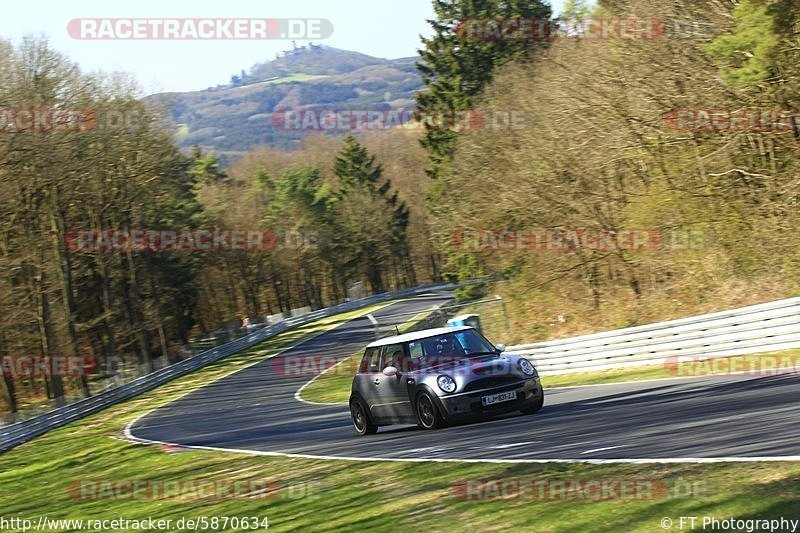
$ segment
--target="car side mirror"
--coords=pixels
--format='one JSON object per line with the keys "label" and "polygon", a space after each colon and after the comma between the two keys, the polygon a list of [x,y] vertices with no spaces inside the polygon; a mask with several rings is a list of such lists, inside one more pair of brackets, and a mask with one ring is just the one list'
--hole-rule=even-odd
{"label": "car side mirror", "polygon": [[500,343],[495,346],[499,353],[500,352],[504,352],[506,348],[506,345],[502,343]]}
{"label": "car side mirror", "polygon": [[392,366],[387,366],[387,367],[383,369],[382,373],[385,375],[390,377],[395,376],[398,374],[398,370],[396,367]]}

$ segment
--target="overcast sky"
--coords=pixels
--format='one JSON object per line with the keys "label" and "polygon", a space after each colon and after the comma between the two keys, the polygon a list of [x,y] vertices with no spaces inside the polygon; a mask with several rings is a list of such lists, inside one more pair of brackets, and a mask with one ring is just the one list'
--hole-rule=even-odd
{"label": "overcast sky", "polygon": [[[328,38],[312,42],[386,58],[414,56],[419,45],[419,34],[430,34],[426,20],[434,16],[430,0],[138,0],[96,0],[46,1],[16,0],[6,4],[6,14],[0,18],[0,36],[17,44],[24,35],[44,36],[60,51],[78,63],[84,71],[124,71],[134,75],[146,93],[196,90],[229,82],[230,76],[259,62],[273,59],[276,53],[292,47],[289,40],[263,40],[241,41],[226,40],[204,41],[80,40],[70,36],[66,29],[70,20],[84,18],[298,18],[327,19],[333,24],[333,34]],[[560,12],[564,0],[553,0],[552,4],[556,15]],[[309,41],[299,40],[298,45]]]}

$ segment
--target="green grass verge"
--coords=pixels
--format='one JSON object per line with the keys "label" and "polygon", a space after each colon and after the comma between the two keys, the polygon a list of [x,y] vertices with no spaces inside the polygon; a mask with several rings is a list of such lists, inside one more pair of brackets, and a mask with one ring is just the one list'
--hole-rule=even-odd
{"label": "green grass verge", "polygon": [[359,352],[352,355],[327,371],[314,379],[301,391],[301,398],[307,401],[321,403],[338,403],[346,405],[348,401],[353,378],[360,363],[363,354]]}
{"label": "green grass verge", "polygon": [[[401,530],[452,531],[455,527],[467,531],[659,531],[662,517],[701,516],[755,518],[800,516],[800,463],[626,465],[355,462],[271,457],[196,450],[171,453],[159,446],[134,444],[120,439],[124,426],[141,414],[320,330],[319,323],[271,341],[170,383],[134,399],[52,432],[0,455],[0,514],[3,519],[24,518],[37,522],[39,517],[82,519],[170,519],[230,516],[268,517],[271,531],[376,531]],[[134,480],[155,483],[170,481],[186,484],[216,480],[270,480],[285,488],[267,498],[203,500],[124,496],[93,500],[73,494],[72,487],[82,481]],[[651,480],[666,489],[643,493],[644,499],[593,501],[572,490],[543,499],[535,490],[518,499],[499,499],[495,493],[481,492],[485,499],[476,502],[459,497],[454,487],[465,480],[498,480],[502,479],[555,480],[568,484],[589,480]],[[214,531],[243,531],[229,526]]]}

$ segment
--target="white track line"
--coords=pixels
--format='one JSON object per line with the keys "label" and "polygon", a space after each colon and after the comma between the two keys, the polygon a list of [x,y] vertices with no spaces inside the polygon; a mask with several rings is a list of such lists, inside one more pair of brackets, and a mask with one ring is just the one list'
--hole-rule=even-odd
{"label": "white track line", "polygon": [[306,404],[315,405],[325,405],[329,406],[334,405],[342,406],[348,404],[345,402],[318,402],[307,400],[302,398],[302,393],[304,389],[312,384],[316,380],[337,367],[352,357],[352,354],[346,357],[337,363],[329,367],[309,380],[296,390],[294,397],[295,400]]}
{"label": "white track line", "polygon": [[130,424],[126,427],[125,435],[128,440],[141,444],[158,444],[175,446],[190,449],[265,456],[311,459],[336,460],[364,462],[445,462],[470,463],[572,463],[605,464],[621,463],[630,464],[707,463],[742,462],[785,462],[800,461],[800,456],[725,457],[705,458],[646,458],[624,459],[478,459],[428,458],[401,458],[340,456],[278,452],[205,446],[184,445],[136,437],[130,434]]}
{"label": "white track line", "polygon": [[592,449],[581,452],[582,456],[584,454],[595,453],[601,451],[605,451],[607,450],[619,448],[624,446],[626,445],[618,445],[616,446],[611,446]]}

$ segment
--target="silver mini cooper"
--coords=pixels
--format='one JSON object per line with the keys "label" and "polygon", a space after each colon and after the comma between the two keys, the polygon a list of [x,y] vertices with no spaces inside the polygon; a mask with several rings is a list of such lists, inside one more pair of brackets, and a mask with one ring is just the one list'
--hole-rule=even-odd
{"label": "silver mini cooper", "polygon": [[418,424],[426,429],[440,428],[451,422],[492,416],[513,411],[532,414],[543,407],[543,392],[538,373],[532,364],[523,357],[504,353],[502,344],[495,346],[473,328],[464,326],[430,329],[381,339],[368,345],[352,385],[349,403],[353,424],[360,435],[374,434],[378,427],[398,423]]}

